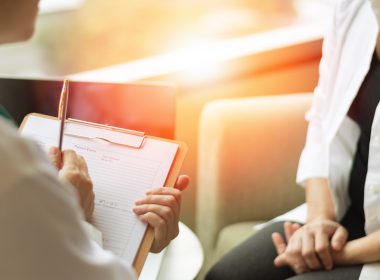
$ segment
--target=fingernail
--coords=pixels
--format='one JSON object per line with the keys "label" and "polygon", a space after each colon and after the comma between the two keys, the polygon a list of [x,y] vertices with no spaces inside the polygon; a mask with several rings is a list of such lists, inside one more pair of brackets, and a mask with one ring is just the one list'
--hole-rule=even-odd
{"label": "fingernail", "polygon": [[57,147],[50,147],[49,149],[49,153],[53,154],[57,154],[59,150],[58,149]]}

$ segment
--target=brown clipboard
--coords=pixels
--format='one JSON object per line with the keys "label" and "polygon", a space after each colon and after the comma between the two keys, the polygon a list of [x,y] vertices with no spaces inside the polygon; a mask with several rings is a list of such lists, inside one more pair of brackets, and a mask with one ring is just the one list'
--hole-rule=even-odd
{"label": "brown clipboard", "polygon": [[[146,135],[144,137],[161,141],[169,142],[178,144],[178,149],[164,184],[165,187],[174,187],[176,180],[180,173],[180,170],[188,150],[187,144],[183,142]],[[141,272],[149,252],[154,239],[154,231],[152,227],[148,226],[146,230],[142,241],[136,254],[135,258],[133,262],[133,267],[138,277]],[[68,122],[72,121],[81,123],[87,125],[95,126],[99,128],[109,129],[116,130],[120,132],[129,133],[136,133],[136,131],[119,128],[112,127],[105,125],[74,120],[69,119]],[[30,116],[35,116],[54,120],[58,120],[58,118],[51,116],[36,113],[32,113],[25,116],[19,128],[19,131],[22,131]]]}

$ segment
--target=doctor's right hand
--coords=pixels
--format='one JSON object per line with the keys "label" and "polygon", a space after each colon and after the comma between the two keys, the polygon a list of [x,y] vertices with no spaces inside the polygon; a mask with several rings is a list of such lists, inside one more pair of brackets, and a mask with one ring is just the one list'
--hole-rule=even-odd
{"label": "doctor's right hand", "polygon": [[50,159],[53,164],[59,171],[59,178],[72,184],[75,188],[77,192],[79,199],[80,204],[85,216],[85,217],[88,222],[91,218],[94,208],[94,200],[95,196],[93,190],[93,186],[91,178],[90,178],[86,162],[82,156],[78,155],[75,151],[71,150],[67,150],[60,152],[58,148],[54,147],[49,149],[49,155]]}
{"label": "doctor's right hand", "polygon": [[283,224],[288,243],[286,244],[283,237],[278,233],[274,233],[272,236],[273,242],[279,255],[278,255],[274,261],[275,267],[290,266],[296,274],[301,274],[313,270],[318,270],[323,268],[330,271],[333,267],[333,262],[332,249],[336,252],[342,250],[347,241],[348,233],[344,227],[338,223],[327,219],[321,219],[312,221],[302,226],[287,222]]}

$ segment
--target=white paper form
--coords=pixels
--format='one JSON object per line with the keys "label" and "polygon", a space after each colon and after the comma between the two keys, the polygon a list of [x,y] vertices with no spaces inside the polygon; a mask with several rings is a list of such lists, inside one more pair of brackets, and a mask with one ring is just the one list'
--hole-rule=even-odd
{"label": "white paper form", "polygon": [[[89,172],[94,184],[95,200],[95,208],[93,216],[93,223],[103,234],[103,242],[104,248],[112,251],[117,255],[132,263],[134,259],[146,229],[146,224],[142,223],[132,211],[136,199],[144,197],[147,189],[154,187],[163,186],[178,148],[178,144],[146,138],[140,150],[114,144],[101,140],[64,135],[63,149],[72,149],[85,158],[89,168]],[[57,146],[59,133],[59,121],[31,115],[21,131],[21,135],[36,140],[45,151],[52,146]],[[85,135],[90,130],[92,134],[101,138],[110,137],[117,139],[124,139],[124,134],[116,131],[106,131],[100,128],[88,127],[82,124],[67,123],[64,131],[80,131]]]}

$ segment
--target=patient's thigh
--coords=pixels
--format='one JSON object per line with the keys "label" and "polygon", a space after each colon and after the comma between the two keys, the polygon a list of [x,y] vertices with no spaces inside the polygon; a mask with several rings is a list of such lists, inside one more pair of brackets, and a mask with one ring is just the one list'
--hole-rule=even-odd
{"label": "patient's thigh", "polygon": [[316,271],[295,276],[287,279],[288,280],[334,280],[338,279],[351,280],[358,280],[362,269],[362,265],[357,265],[359,266],[341,267],[337,267],[330,271]]}
{"label": "patient's thigh", "polygon": [[277,222],[267,226],[239,245],[233,249],[228,253],[211,269],[206,277],[207,280],[242,279],[269,279],[273,280],[280,279],[285,279],[295,275],[289,267],[277,268],[273,265],[273,261],[277,255],[276,251],[272,242],[271,236],[273,232],[280,232],[283,236],[283,222]]}

